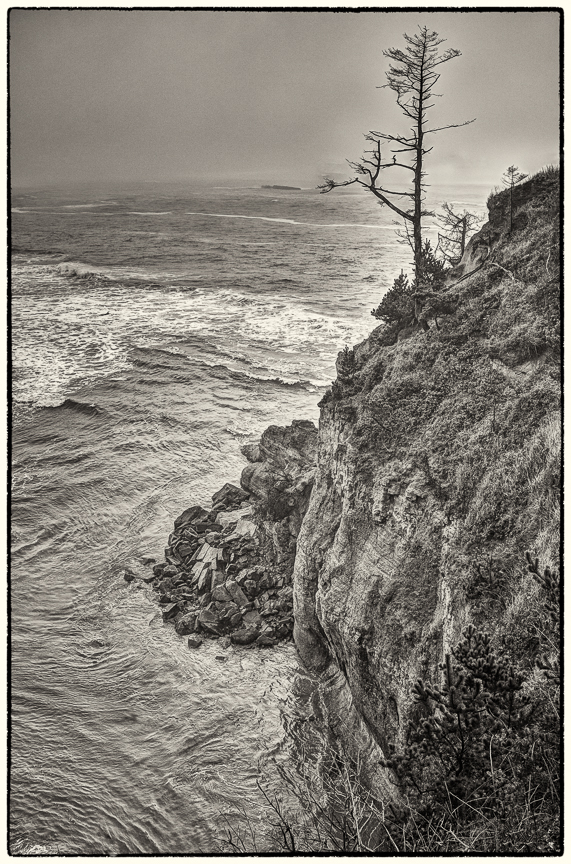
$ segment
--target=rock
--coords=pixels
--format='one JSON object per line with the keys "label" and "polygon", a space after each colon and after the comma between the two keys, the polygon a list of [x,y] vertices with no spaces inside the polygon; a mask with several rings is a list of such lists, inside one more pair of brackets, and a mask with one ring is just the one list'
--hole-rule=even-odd
{"label": "rock", "polygon": [[228,661],[226,655],[215,655],[215,659],[222,662]]}
{"label": "rock", "polygon": [[176,622],[175,629],[176,633],[182,636],[194,633],[198,616],[196,611],[184,615]]}
{"label": "rock", "polygon": [[263,458],[260,452],[260,448],[258,443],[253,443],[244,445],[240,448],[242,453],[250,463],[261,462]]}
{"label": "rock", "polygon": [[232,484],[227,483],[216,493],[212,497],[212,502],[214,507],[220,504],[224,504],[227,509],[236,507],[248,498],[249,494],[242,489]]}
{"label": "rock", "polygon": [[259,636],[256,642],[257,645],[261,647],[272,647],[276,645],[278,641],[274,638],[268,635],[262,634],[264,635]]}
{"label": "rock", "polygon": [[177,528],[192,522],[196,519],[201,519],[207,516],[209,512],[200,506],[196,505],[187,509],[174,521],[175,531]]}
{"label": "rock", "polygon": [[226,636],[220,642],[221,647],[225,649],[229,648],[231,644],[231,640],[230,637]]}
{"label": "rock", "polygon": [[255,596],[258,590],[258,584],[254,580],[248,579],[243,584],[243,589],[251,596]]}
{"label": "rock", "polygon": [[131,583],[132,582],[136,579],[135,575],[128,570],[127,569],[124,573],[124,579],[127,583]]}
{"label": "rock", "polygon": [[143,577],[142,581],[147,584],[149,584],[159,577],[153,574],[152,575],[148,575],[144,577]]}
{"label": "rock", "polygon": [[194,528],[198,534],[205,534],[214,531],[219,532],[222,530],[222,526],[218,523],[200,522],[202,523],[194,523]]}
{"label": "rock", "polygon": [[239,630],[231,634],[230,638],[234,644],[243,645],[252,644],[257,638],[260,632],[254,627],[249,627]]}
{"label": "rock", "polygon": [[254,610],[250,610],[242,614],[242,618],[245,624],[249,626],[252,625],[261,625],[262,619],[258,611]]}
{"label": "rock", "polygon": [[146,555],[145,555],[140,558],[141,562],[144,566],[148,566],[156,563],[156,559],[153,557]]}
{"label": "rock", "polygon": [[163,621],[167,621],[174,617],[180,610],[177,603],[169,603],[164,609],[162,615]]}
{"label": "rock", "polygon": [[236,581],[230,579],[225,582],[224,587],[226,591],[237,605],[241,606],[247,603],[248,599]]}
{"label": "rock", "polygon": [[224,586],[219,584],[215,586],[212,590],[212,599],[215,601],[224,603],[229,601],[232,599],[230,594],[226,590]]}
{"label": "rock", "polygon": [[252,515],[252,506],[246,506],[239,510],[235,510],[228,512],[220,512],[217,517],[217,522],[225,528],[237,523],[242,518],[246,518]]}
{"label": "rock", "polygon": [[196,635],[189,636],[188,641],[188,647],[194,649],[199,647],[202,645],[203,641],[202,637]]}
{"label": "rock", "polygon": [[176,552],[181,558],[185,558],[193,554],[195,546],[183,542],[177,547]]}
{"label": "rock", "polygon": [[211,590],[213,591],[216,586],[222,585],[225,581],[225,574],[219,571],[213,571],[211,575]]}
{"label": "rock", "polygon": [[174,585],[172,578],[163,578],[159,584],[159,590],[162,594],[169,592],[173,589]]}
{"label": "rock", "polygon": [[211,579],[212,573],[209,567],[205,567],[202,572],[198,580],[197,586],[199,592],[209,592],[211,588]]}
{"label": "rock", "polygon": [[200,598],[200,603],[201,607],[207,607],[212,601],[212,596],[209,590]]}
{"label": "rock", "polygon": [[240,611],[237,611],[230,617],[229,622],[230,627],[234,629],[238,628],[242,625],[242,621],[243,617]]}
{"label": "rock", "polygon": [[221,635],[220,630],[220,621],[216,613],[210,606],[201,610],[198,617],[198,621],[203,628],[217,635]]}
{"label": "rock", "polygon": [[180,568],[175,565],[170,564],[165,566],[162,573],[162,577],[170,577],[177,576],[179,572]]}
{"label": "rock", "polygon": [[213,545],[219,540],[221,536],[219,532],[210,532],[205,535],[205,542],[212,546]]}

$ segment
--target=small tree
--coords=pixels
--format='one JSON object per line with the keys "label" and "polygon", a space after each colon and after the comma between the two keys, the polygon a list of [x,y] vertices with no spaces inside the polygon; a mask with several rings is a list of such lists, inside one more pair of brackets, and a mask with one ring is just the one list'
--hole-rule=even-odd
{"label": "small tree", "polygon": [[520,172],[517,166],[512,165],[506,170],[502,176],[502,183],[509,189],[510,215],[510,226],[509,230],[511,234],[513,227],[513,188],[529,176]]}
{"label": "small tree", "polygon": [[[423,209],[424,195],[424,157],[433,149],[425,146],[425,136],[447,129],[466,125],[474,120],[427,129],[427,111],[435,105],[430,100],[439,94],[432,92],[440,77],[437,67],[461,54],[457,49],[449,49],[440,54],[437,47],[445,41],[425,27],[420,27],[419,32],[412,36],[403,34],[407,44],[405,49],[391,48],[382,53],[392,62],[386,75],[388,83],[384,86],[396,93],[396,100],[405,117],[412,121],[409,134],[398,135],[372,131],[364,137],[373,145],[358,162],[348,162],[358,176],[340,183],[327,177],[319,188],[326,193],[337,187],[357,183],[372,193],[382,205],[386,205],[404,220],[414,253],[415,275],[419,275],[422,262],[422,216],[431,214]],[[395,167],[410,171],[412,175],[412,190],[390,190],[379,182],[382,172]],[[383,159],[380,145],[386,141],[391,147],[392,159]],[[396,154],[406,154],[402,158]]]}
{"label": "small tree", "polygon": [[436,216],[446,233],[438,233],[438,243],[436,249],[442,256],[444,260],[452,266],[456,265],[461,259],[464,253],[469,235],[477,227],[481,220],[478,216],[465,210],[461,212],[455,212],[453,206],[445,202],[442,207],[442,213]]}

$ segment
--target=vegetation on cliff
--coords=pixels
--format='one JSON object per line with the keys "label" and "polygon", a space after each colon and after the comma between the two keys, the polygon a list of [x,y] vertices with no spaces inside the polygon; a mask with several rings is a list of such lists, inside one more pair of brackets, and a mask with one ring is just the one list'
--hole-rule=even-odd
{"label": "vegetation on cliff", "polygon": [[[444,788],[450,807],[439,834],[432,820],[414,836],[411,826],[424,805],[433,809],[440,799],[409,800],[404,851],[553,852],[558,848],[558,775],[559,695],[557,678],[548,675],[558,662],[558,617],[545,611],[545,584],[537,569],[522,566],[526,549],[552,574],[558,566],[560,517],[560,267],[559,171],[550,168],[489,198],[489,221],[471,240],[459,265],[448,270],[436,286],[418,297],[415,318],[394,316],[378,327],[364,343],[339,355],[339,377],[322,402],[319,471],[298,543],[294,584],[296,642],[304,661],[318,672],[333,660],[347,679],[354,702],[385,754],[394,748],[395,768],[430,716],[435,724],[447,690],[474,677],[471,655],[461,648],[468,624],[486,636],[486,650],[514,684],[513,697],[524,702],[521,713],[499,734],[492,712],[472,742],[478,751],[469,780],[451,762],[445,770],[434,747],[423,764],[438,788]],[[466,789],[481,790],[482,806],[466,800],[454,807],[439,770]],[[482,678],[478,695],[465,701],[466,711],[480,711],[478,699],[496,699]],[[447,683],[441,677],[447,654],[455,666]],[[401,793],[411,788],[413,775],[402,777]],[[483,745],[489,746],[487,765],[483,761]]]}

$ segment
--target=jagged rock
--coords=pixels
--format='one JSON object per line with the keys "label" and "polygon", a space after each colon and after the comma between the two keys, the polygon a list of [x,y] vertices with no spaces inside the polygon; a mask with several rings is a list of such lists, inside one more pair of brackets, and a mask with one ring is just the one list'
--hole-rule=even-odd
{"label": "jagged rock", "polygon": [[144,566],[148,566],[156,563],[156,558],[153,557],[149,555],[144,555],[140,558],[141,562]]}
{"label": "jagged rock", "polygon": [[226,590],[225,585],[219,584],[212,588],[212,600],[219,602],[227,602],[232,599],[230,595]]}
{"label": "jagged rock", "polygon": [[124,580],[128,583],[129,583],[133,582],[136,578],[136,576],[128,570],[125,570],[124,575]]}
{"label": "jagged rock", "polygon": [[212,572],[209,567],[205,567],[200,575],[198,579],[197,587],[199,592],[209,592],[211,588],[211,582]]}
{"label": "jagged rock", "polygon": [[168,621],[172,618],[180,611],[177,603],[169,603],[164,609],[162,615],[164,621]]}
{"label": "jagged rock", "polygon": [[256,641],[256,644],[261,647],[271,647],[275,646],[278,642],[278,640],[266,634],[261,634]]}
{"label": "jagged rock", "polygon": [[159,577],[162,576],[163,572],[167,565],[166,563],[162,563],[155,565],[153,568],[153,573],[155,577]]}
{"label": "jagged rock", "polygon": [[181,543],[176,549],[177,554],[182,558],[185,558],[194,553],[194,546],[187,543]]}
{"label": "jagged rock", "polygon": [[196,634],[188,637],[188,647],[193,649],[197,648],[201,646],[203,642],[203,638]]}
{"label": "jagged rock", "polygon": [[224,587],[226,591],[237,605],[241,606],[247,603],[248,599],[240,587],[235,581],[230,579],[226,581]]}
{"label": "jagged rock", "polygon": [[250,463],[260,462],[263,458],[260,451],[260,447],[258,443],[257,443],[243,445],[240,449],[242,453],[247,459]]}
{"label": "jagged rock", "polygon": [[198,617],[198,613],[196,612],[191,612],[184,615],[175,623],[175,630],[178,635],[188,635],[194,633]]}
{"label": "jagged rock", "polygon": [[242,614],[242,618],[245,624],[249,625],[262,625],[262,618],[257,610],[251,610]]}
{"label": "jagged rock", "polygon": [[228,509],[232,509],[239,505],[249,497],[248,493],[233,484],[227,483],[216,493],[212,497],[212,502],[214,507],[223,504]]}
{"label": "jagged rock", "polygon": [[208,513],[205,509],[198,505],[189,508],[182,513],[174,522],[175,530],[180,527],[195,520],[207,517]]}
{"label": "jagged rock", "polygon": [[230,637],[224,637],[220,642],[220,646],[225,649],[229,648],[231,644],[231,641]]}
{"label": "jagged rock", "polygon": [[217,543],[221,536],[219,532],[210,532],[205,535],[205,542],[212,546]]}
{"label": "jagged rock", "polygon": [[255,642],[258,637],[259,633],[258,629],[254,627],[249,627],[236,631],[229,636],[234,644],[245,645]]}
{"label": "jagged rock", "polygon": [[210,604],[209,606],[201,610],[198,617],[198,621],[203,628],[217,635],[220,635],[220,619]]}
{"label": "jagged rock", "polygon": [[175,565],[169,564],[163,568],[162,576],[167,578],[177,576],[179,572],[179,567]]}
{"label": "jagged rock", "polygon": [[212,601],[212,596],[210,591],[207,591],[200,599],[199,604],[200,602],[201,607],[207,607]]}

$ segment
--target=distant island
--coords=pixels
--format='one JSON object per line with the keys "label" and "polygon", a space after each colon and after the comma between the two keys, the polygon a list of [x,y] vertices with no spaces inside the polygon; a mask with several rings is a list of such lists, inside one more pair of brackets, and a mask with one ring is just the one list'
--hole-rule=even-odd
{"label": "distant island", "polygon": [[301,191],[301,187],[296,187],[284,185],[262,185],[261,188],[264,189],[273,189],[290,190],[294,190]]}

